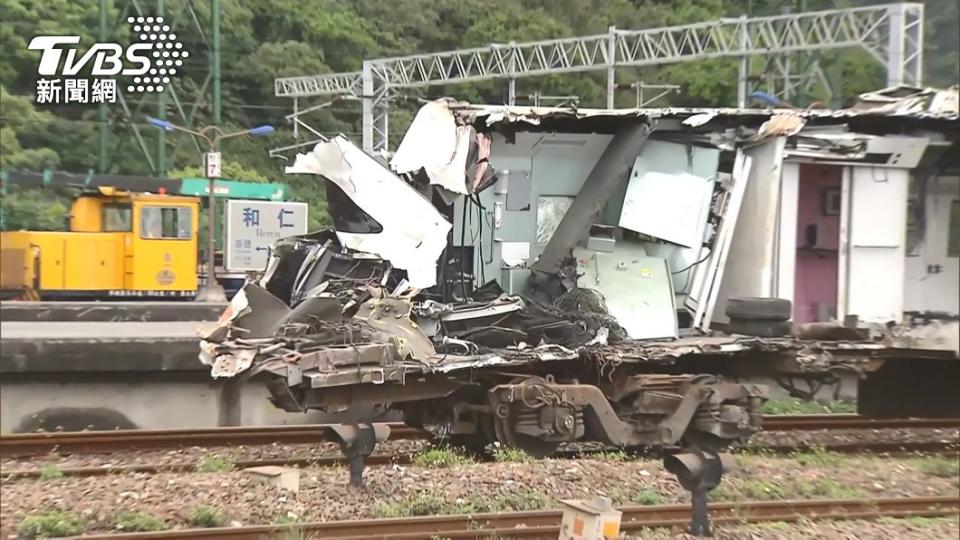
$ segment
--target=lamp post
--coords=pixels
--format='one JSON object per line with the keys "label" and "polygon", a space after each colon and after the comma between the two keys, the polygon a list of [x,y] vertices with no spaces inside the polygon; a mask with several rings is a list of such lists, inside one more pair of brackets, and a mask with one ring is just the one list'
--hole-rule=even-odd
{"label": "lamp post", "polygon": [[208,181],[208,234],[207,277],[205,285],[198,291],[197,300],[209,302],[225,302],[226,298],[224,290],[215,278],[215,223],[216,219],[214,189],[216,178],[220,177],[221,165],[219,146],[219,142],[224,139],[247,135],[254,136],[263,136],[274,132],[274,128],[268,124],[241,131],[226,133],[216,126],[206,126],[198,131],[178,126],[165,120],[154,118],[147,116],[147,122],[154,126],[167,131],[181,131],[201,138],[208,144],[208,150],[204,157],[204,174]]}

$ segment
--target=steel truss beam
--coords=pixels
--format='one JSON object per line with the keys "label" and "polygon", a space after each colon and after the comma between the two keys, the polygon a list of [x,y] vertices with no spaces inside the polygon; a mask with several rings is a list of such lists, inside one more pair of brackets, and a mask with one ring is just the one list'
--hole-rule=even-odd
{"label": "steel truss beam", "polygon": [[[714,21],[642,30],[619,30],[612,27],[606,34],[520,43],[494,44],[485,47],[366,60],[362,71],[275,79],[275,94],[279,97],[299,98],[319,95],[348,94],[363,98],[363,146],[368,153],[387,150],[387,116],[390,90],[496,79],[512,81],[520,77],[603,69],[607,71],[607,106],[612,107],[616,68],[658,65],[686,61],[725,57],[778,56],[777,75],[787,69],[786,87],[796,88],[796,81],[791,82],[788,62],[783,62],[786,55],[860,46],[887,67],[888,84],[921,84],[923,5],[918,3],[898,3],[885,5],[758,17],[726,18]],[[738,90],[740,107],[746,102],[749,61],[742,61]],[[814,58],[810,72],[816,73],[819,69]]]}

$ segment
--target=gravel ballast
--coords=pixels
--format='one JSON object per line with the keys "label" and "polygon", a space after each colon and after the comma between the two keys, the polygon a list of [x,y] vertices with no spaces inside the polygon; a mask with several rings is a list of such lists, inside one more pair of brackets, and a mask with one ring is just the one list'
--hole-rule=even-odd
{"label": "gravel ballast", "polygon": [[[240,471],[176,474],[172,473],[10,480],[3,481],[0,499],[0,534],[8,539],[22,518],[56,508],[79,515],[89,531],[109,531],[118,512],[140,511],[162,518],[169,527],[188,527],[191,512],[202,505],[216,508],[230,525],[266,524],[287,520],[335,520],[401,515],[412,512],[449,513],[557,508],[559,500],[607,495],[619,504],[654,504],[687,502],[687,495],[662,468],[659,461],[625,459],[622,454],[612,454],[595,459],[476,463],[439,468],[393,465],[367,468],[364,489],[360,491],[347,487],[347,470],[342,467],[309,467],[302,469],[300,492],[291,493],[263,484]],[[958,480],[948,458],[891,458],[839,455],[817,452],[790,458],[747,455],[737,456],[738,465],[712,497],[718,500],[931,496],[958,495]]]}

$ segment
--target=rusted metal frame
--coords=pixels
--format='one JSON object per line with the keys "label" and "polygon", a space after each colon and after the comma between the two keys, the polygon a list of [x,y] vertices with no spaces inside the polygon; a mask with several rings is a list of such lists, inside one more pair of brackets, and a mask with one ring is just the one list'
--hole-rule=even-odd
{"label": "rusted metal frame", "polygon": [[[723,400],[746,396],[746,391],[736,384],[706,385],[689,385],[677,409],[652,428],[645,428],[633,423],[625,422],[619,417],[602,391],[597,386],[580,384],[544,384],[540,385],[548,388],[560,397],[560,403],[552,406],[570,406],[583,410],[585,423],[604,443],[616,446],[636,446],[658,444],[674,444],[680,440],[700,406],[713,397]],[[527,385],[521,384],[500,385],[490,390],[496,400],[508,404],[523,403],[527,400],[523,394]]]}
{"label": "rusted metal frame", "polygon": [[322,408],[350,405],[354,406],[367,405],[381,405],[385,403],[398,403],[446,397],[455,391],[468,385],[469,383],[445,377],[428,377],[418,376],[413,380],[408,380],[403,384],[392,383],[377,385],[356,385],[309,389],[305,393],[304,407],[309,408]]}

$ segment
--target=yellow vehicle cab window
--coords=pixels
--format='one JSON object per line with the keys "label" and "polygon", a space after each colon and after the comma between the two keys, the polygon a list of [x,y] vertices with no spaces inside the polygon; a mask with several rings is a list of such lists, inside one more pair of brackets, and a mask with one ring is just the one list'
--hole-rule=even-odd
{"label": "yellow vehicle cab window", "polygon": [[102,224],[104,232],[130,232],[132,229],[132,208],[130,204],[105,204],[102,208]]}
{"label": "yellow vehicle cab window", "polygon": [[190,239],[192,235],[192,209],[188,207],[168,207],[146,206],[141,209],[141,224],[140,237],[146,239]]}

